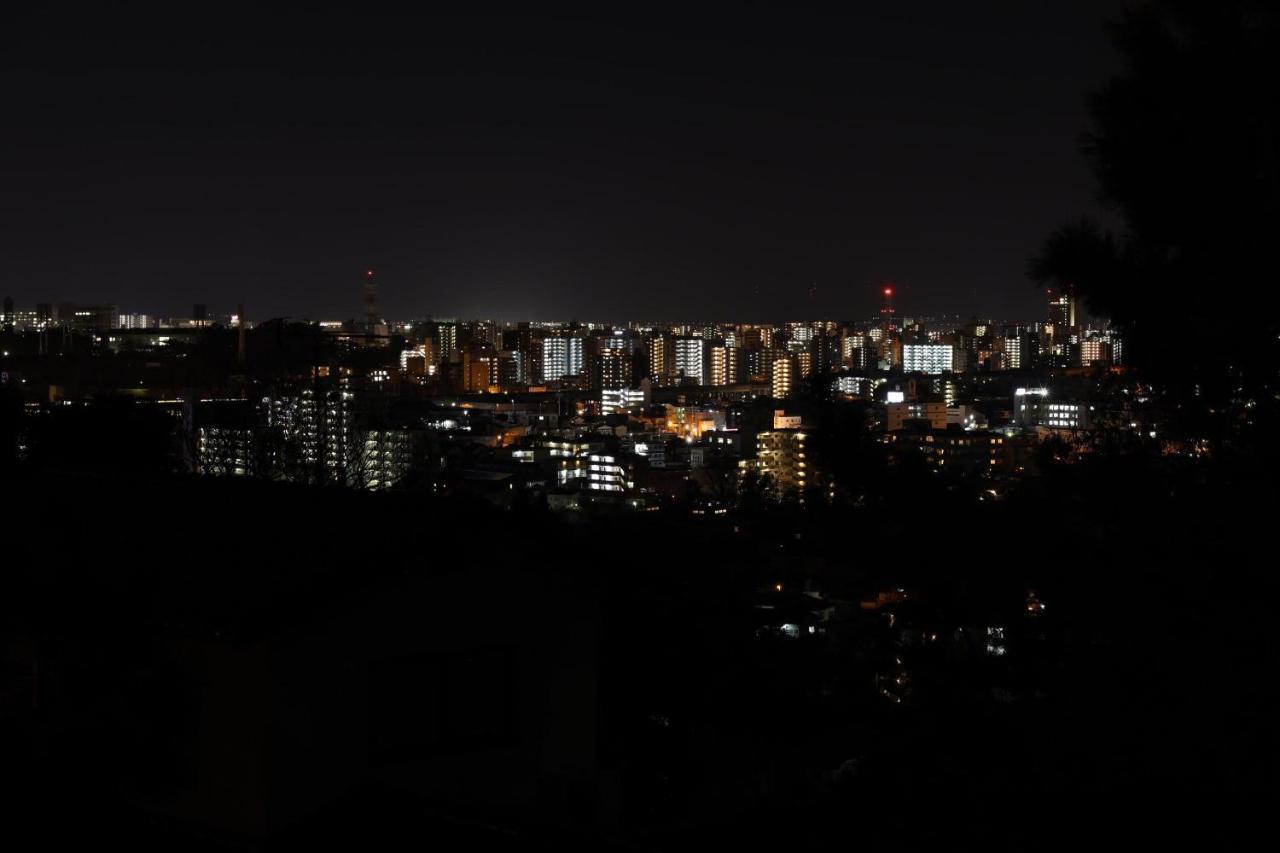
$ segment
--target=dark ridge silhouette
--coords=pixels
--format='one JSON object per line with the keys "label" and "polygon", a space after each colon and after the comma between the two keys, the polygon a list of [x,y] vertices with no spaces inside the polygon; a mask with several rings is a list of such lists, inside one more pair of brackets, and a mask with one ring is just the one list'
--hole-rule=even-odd
{"label": "dark ridge silhouette", "polygon": [[[223,850],[248,843],[298,850],[322,838],[381,840],[416,824],[423,836],[534,849],[550,843],[593,848],[622,837],[634,849],[687,849],[719,838],[746,846],[833,842],[854,832],[870,844],[986,843],[1005,849],[1070,847],[1073,816],[1088,802],[1126,838],[1247,832],[1274,783],[1274,574],[1252,551],[1277,509],[1276,485],[1263,469],[1228,458],[1206,464],[1132,452],[1100,452],[1072,465],[1052,460],[996,505],[952,489],[906,458],[859,481],[868,500],[787,510],[749,504],[720,524],[671,513],[606,516],[575,525],[528,504],[501,511],[484,499],[403,491],[381,494],[245,480],[203,480],[153,471],[28,469],[9,486],[24,499],[8,516],[9,541],[0,615],[5,647],[6,798],[25,815],[13,828],[61,838],[104,827],[158,847],[177,838]],[[465,726],[445,704],[437,723],[482,775],[473,778],[451,753],[384,758],[345,759],[367,730],[338,712],[370,702],[380,739],[417,719],[379,710],[379,671],[435,673],[486,702],[508,702],[444,657],[456,648],[484,657],[515,648],[519,683],[520,707],[510,753],[466,745],[502,721],[480,705]],[[255,710],[276,734],[262,754],[279,786],[261,789],[267,831],[243,835],[212,793],[243,778],[217,754],[256,742],[228,706]],[[545,750],[591,770],[573,783],[552,762],[536,772],[538,796],[508,804],[469,789],[479,778],[522,778],[527,757]],[[912,692],[902,707],[884,701],[870,688],[904,654]],[[1005,625],[1009,655],[990,659],[958,637]],[[771,633],[781,621],[812,625],[814,609],[835,608],[822,634],[793,641]],[[557,745],[561,724],[595,731],[581,755]],[[902,587],[895,623],[859,604]],[[430,710],[429,698],[398,687],[395,706]],[[915,631],[946,637],[938,649],[901,644]],[[403,632],[392,653],[364,647],[386,631]],[[1048,605],[1041,618],[1025,615],[1028,588]],[[66,810],[88,816],[89,825],[56,821]],[[178,801],[202,816],[185,821]]]}

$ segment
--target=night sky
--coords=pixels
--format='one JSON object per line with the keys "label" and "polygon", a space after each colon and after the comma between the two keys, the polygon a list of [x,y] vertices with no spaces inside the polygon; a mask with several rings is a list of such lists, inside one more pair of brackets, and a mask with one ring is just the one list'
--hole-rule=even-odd
{"label": "night sky", "polygon": [[1042,300],[1023,275],[1026,258],[1055,224],[1093,209],[1091,180],[1077,150],[1088,90],[1117,68],[1102,25],[1117,3],[881,3],[841,18],[758,4],[693,18],[681,5],[600,4],[596,13],[553,13],[407,18],[248,14],[240,18],[213,5],[205,15],[131,19],[112,7],[93,20],[65,8],[11,19],[0,36],[0,291],[26,308],[41,300],[111,301],[126,311],[186,315],[195,301],[225,313],[244,300],[250,317],[342,318],[362,314],[362,271],[377,269],[385,315],[598,320],[860,318],[874,313],[878,283],[897,282],[904,313],[1041,317]]}

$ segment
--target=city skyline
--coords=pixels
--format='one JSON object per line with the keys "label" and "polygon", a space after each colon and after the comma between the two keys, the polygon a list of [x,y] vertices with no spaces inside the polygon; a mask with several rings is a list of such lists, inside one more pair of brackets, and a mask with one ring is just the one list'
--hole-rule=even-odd
{"label": "city skyline", "polygon": [[1275,519],[1280,516],[1280,289],[1270,288],[1280,210],[1280,9],[1260,0],[984,0],[818,6],[757,0],[725,6],[651,4],[419,6],[397,14],[360,5],[22,5],[0,33],[0,483],[8,500],[0,512],[0,793],[9,848],[252,851],[379,850],[914,850],[1247,849],[1271,831],[1276,772]]}
{"label": "city skyline", "polygon": [[[524,322],[546,327],[567,326],[637,328],[708,324],[716,325],[763,326],[800,322],[833,321],[846,324],[874,324],[881,321],[881,307],[875,306],[854,315],[801,314],[773,317],[742,317],[739,312],[726,312],[708,317],[687,315],[671,312],[664,316],[602,317],[572,315],[564,316],[521,316],[499,313],[469,315],[438,311],[413,314],[391,315],[379,310],[379,319],[392,326],[421,321],[444,320],[455,322],[493,322],[513,326]],[[119,302],[79,302],[62,299],[44,299],[24,304],[6,294],[4,315],[10,302],[15,316],[34,317],[47,310],[46,319],[57,321],[59,310],[112,308],[120,317],[146,318],[148,326],[185,324],[192,320],[225,325],[238,323],[238,310],[245,307],[245,320],[251,324],[274,320],[309,323],[350,322],[367,315],[366,306],[358,306],[359,293],[353,290],[352,304],[347,312],[318,315],[296,312],[266,316],[257,313],[243,304],[191,303],[186,310],[166,311],[148,310],[147,306],[123,304]],[[1043,297],[1039,305],[1030,307],[1023,316],[990,315],[975,311],[943,312],[896,307],[897,314],[915,321],[933,324],[980,322],[999,324],[1032,324],[1044,321]],[[1083,326],[1106,327],[1108,320],[1091,316],[1082,305],[1077,305]],[[870,288],[873,296],[882,294],[885,283]],[[360,278],[354,283],[361,286],[366,279]],[[1046,291],[1051,300],[1056,291]]]}

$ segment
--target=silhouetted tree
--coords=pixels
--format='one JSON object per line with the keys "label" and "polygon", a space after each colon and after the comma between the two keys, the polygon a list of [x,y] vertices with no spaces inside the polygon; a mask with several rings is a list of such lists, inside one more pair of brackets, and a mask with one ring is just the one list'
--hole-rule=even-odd
{"label": "silhouetted tree", "polygon": [[0,472],[12,470],[18,463],[18,448],[22,414],[22,397],[17,389],[9,385],[0,385]]}
{"label": "silhouetted tree", "polygon": [[1088,219],[1066,225],[1047,238],[1027,269],[1035,282],[1073,289],[1094,314],[1111,318],[1126,334],[1126,356],[1185,400],[1220,412],[1234,405],[1251,409],[1272,402],[1264,390],[1276,380],[1280,300],[1272,281],[1275,238],[1280,226],[1280,37],[1276,10],[1253,0],[1228,0],[1215,3],[1161,2],[1138,5],[1110,29],[1126,68],[1092,95],[1090,128],[1082,145],[1097,180],[1100,200],[1117,215],[1120,227],[1114,232]]}

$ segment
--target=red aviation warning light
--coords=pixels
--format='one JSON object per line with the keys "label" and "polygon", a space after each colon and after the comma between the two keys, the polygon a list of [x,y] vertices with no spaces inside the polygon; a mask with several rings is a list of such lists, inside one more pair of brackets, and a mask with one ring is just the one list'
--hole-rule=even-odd
{"label": "red aviation warning light", "polygon": [[894,287],[890,285],[886,285],[881,289],[884,297],[884,303],[880,311],[882,320],[881,327],[886,341],[896,329],[894,321],[894,316],[895,312],[893,306],[892,299]]}

